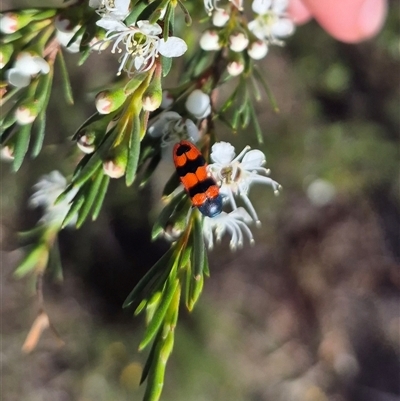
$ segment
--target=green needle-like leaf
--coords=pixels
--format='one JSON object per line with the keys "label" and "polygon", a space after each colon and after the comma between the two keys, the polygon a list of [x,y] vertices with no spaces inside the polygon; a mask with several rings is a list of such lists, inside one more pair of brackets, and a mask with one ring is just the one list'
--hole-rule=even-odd
{"label": "green needle-like leaf", "polygon": [[67,103],[72,105],[74,102],[72,90],[68,71],[62,51],[61,50],[58,52],[58,56],[57,58],[59,62],[63,87],[65,99]]}
{"label": "green needle-like leaf", "polygon": [[14,152],[13,169],[15,172],[18,171],[21,166],[25,156],[28,150],[30,139],[30,135],[32,124],[28,124],[22,126],[16,134],[16,140],[14,146]]}
{"label": "green needle-like leaf", "polygon": [[91,154],[90,157],[85,165],[81,170],[77,176],[72,182],[74,186],[81,186],[93,175],[100,169],[102,165],[102,161],[99,153],[98,151]]}
{"label": "green needle-like leaf", "polygon": [[168,281],[166,289],[164,290],[162,298],[158,307],[154,314],[152,319],[146,329],[145,333],[141,342],[139,346],[139,350],[144,349],[152,340],[161,326],[164,318],[177,289],[179,285],[179,280],[175,277],[170,277]]}
{"label": "green needle-like leaf", "polygon": [[90,183],[90,186],[86,192],[85,201],[83,205],[80,209],[78,215],[78,219],[76,225],[77,228],[80,228],[88,216],[96,197],[98,196],[98,192],[102,182],[104,176],[102,171],[99,171],[94,179],[93,183]]}
{"label": "green needle-like leaf", "polygon": [[44,108],[39,114],[34,123],[34,126],[33,144],[31,152],[32,157],[34,158],[38,156],[42,148],[43,143],[45,134],[46,120],[46,111]]}
{"label": "green needle-like leaf", "polygon": [[92,221],[96,220],[99,214],[107,191],[110,179],[110,177],[106,175],[104,175],[98,192],[97,197],[95,197],[95,201],[93,206],[92,217]]}
{"label": "green needle-like leaf", "polygon": [[195,213],[193,219],[194,219],[193,228],[193,236],[192,267],[194,274],[195,278],[198,279],[202,276],[203,272],[205,253],[206,253],[203,235],[202,232],[202,226],[200,220],[198,216],[199,213]]}
{"label": "green needle-like leaf", "polygon": [[127,17],[125,20],[126,25],[129,26],[135,23],[138,17],[142,12],[148,5],[148,4],[144,2],[140,2],[133,7],[131,12]]}
{"label": "green needle-like leaf", "polygon": [[21,278],[34,270],[37,266],[41,266],[41,267],[46,265],[48,260],[48,249],[45,244],[41,244],[33,249],[32,251],[28,253],[19,265],[17,269],[15,270],[14,275],[17,278]]}
{"label": "green needle-like leaf", "polygon": [[161,62],[162,64],[162,73],[163,77],[166,77],[170,71],[172,66],[172,58],[162,56]]}
{"label": "green needle-like leaf", "polygon": [[196,278],[192,278],[191,284],[189,301],[187,305],[188,311],[192,311],[194,306],[196,303],[202,291],[204,283],[204,277],[203,275]]}
{"label": "green needle-like leaf", "polygon": [[258,142],[261,144],[263,143],[263,136],[261,128],[257,117],[255,112],[254,107],[250,107],[250,109],[249,109],[251,117],[255,131]]}
{"label": "green needle-like leaf", "polygon": [[140,123],[139,116],[135,114],[134,118],[132,130],[130,137],[129,144],[128,160],[126,168],[126,173],[125,177],[126,181],[126,185],[131,186],[135,178],[138,165],[140,150]]}
{"label": "green needle-like leaf", "polygon": [[62,223],[62,228],[66,227],[70,222],[76,215],[82,206],[85,200],[85,196],[84,191],[80,190],[75,196],[72,202],[71,201],[72,205],[69,210]]}
{"label": "green needle-like leaf", "polygon": [[149,373],[151,366],[156,363],[156,349],[160,341],[162,341],[162,330],[160,330],[157,335],[153,343],[142,372],[140,383],[141,385],[145,381]]}

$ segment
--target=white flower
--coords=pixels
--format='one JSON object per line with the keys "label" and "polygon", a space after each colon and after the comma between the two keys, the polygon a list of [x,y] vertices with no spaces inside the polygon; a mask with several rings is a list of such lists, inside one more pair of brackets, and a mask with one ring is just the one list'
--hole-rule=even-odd
{"label": "white flower", "polygon": [[220,185],[220,194],[226,199],[228,199],[233,209],[238,209],[234,197],[239,196],[243,201],[250,214],[257,224],[260,224],[256,211],[248,196],[251,185],[255,183],[262,183],[272,186],[275,194],[278,194],[281,187],[277,182],[266,176],[271,172],[262,166],[265,162],[265,155],[259,150],[250,150],[250,147],[246,147],[239,155],[235,157],[235,150],[233,146],[226,142],[218,142],[213,145],[210,156],[213,163],[208,166],[209,170]]}
{"label": "white flower", "polygon": [[32,78],[33,77],[40,73],[46,74],[50,71],[50,67],[46,60],[39,56],[40,55],[30,53],[25,51],[20,53],[14,63],[13,67],[6,71],[5,76],[9,84],[14,86],[20,88],[28,86]]}
{"label": "white flower", "polygon": [[154,138],[161,138],[161,144],[163,156],[164,159],[172,159],[172,147],[178,142],[183,139],[189,140],[190,142],[195,143],[199,141],[200,137],[199,130],[192,120],[182,118],[178,113],[171,111],[167,111],[160,114],[158,118],[149,127],[147,133]]}
{"label": "white flower", "polygon": [[214,217],[204,217],[203,226],[203,235],[209,249],[212,249],[214,245],[214,234],[217,242],[220,242],[223,235],[227,232],[231,235],[230,246],[232,250],[243,247],[244,239],[244,234],[248,237],[250,244],[254,244],[254,240],[251,231],[248,226],[252,221],[252,218],[244,208],[240,207],[229,213],[223,212]]}
{"label": "white flower", "polygon": [[[61,225],[70,207],[70,203],[76,193],[74,190],[70,191],[65,199],[55,205],[55,202],[58,197],[66,188],[67,182],[63,175],[56,170],[48,174],[41,177],[41,178],[33,187],[34,191],[35,191],[29,200],[29,205],[34,208],[41,207],[45,210],[40,222],[48,226],[53,225]],[[76,218],[71,220],[68,225],[74,225],[76,221]]]}
{"label": "white flower", "polygon": [[259,40],[266,40],[268,43],[273,44],[282,45],[283,43],[280,39],[291,35],[294,31],[294,24],[286,12],[289,1],[287,0],[254,0],[252,4],[252,9],[258,16],[247,24],[249,29]]}
{"label": "white flower", "polygon": [[[120,75],[122,70],[128,71],[128,75],[132,75],[136,71],[142,72],[149,70],[153,65],[155,60],[160,54],[166,57],[178,57],[182,55],[186,52],[187,48],[185,41],[177,37],[170,36],[166,42],[158,36],[163,32],[161,28],[157,23],[151,24],[147,21],[138,21],[136,25],[127,26],[114,18],[106,15],[95,24],[107,30],[105,37],[100,43],[104,44],[115,40],[111,53],[123,53],[120,59],[120,66],[117,75]],[[124,52],[119,46],[121,42],[124,48]]]}
{"label": "white flower", "polygon": [[108,15],[113,17],[118,20],[122,21],[126,18],[129,13],[130,0],[89,0],[89,6],[97,9],[96,13],[103,17],[103,16]]}
{"label": "white flower", "polygon": [[203,92],[199,89],[195,89],[188,97],[185,103],[186,109],[197,118],[200,119],[207,117],[211,112],[211,108],[210,99],[209,95]]}

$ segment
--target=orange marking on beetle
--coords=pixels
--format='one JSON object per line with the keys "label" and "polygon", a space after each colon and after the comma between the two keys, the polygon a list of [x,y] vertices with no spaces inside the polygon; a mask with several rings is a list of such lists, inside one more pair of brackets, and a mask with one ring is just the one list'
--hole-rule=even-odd
{"label": "orange marking on beetle", "polygon": [[208,198],[214,198],[218,196],[219,194],[219,187],[216,185],[212,185],[207,189],[205,193]]}
{"label": "orange marking on beetle", "polygon": [[196,194],[192,199],[192,204],[197,207],[203,205],[204,203],[207,199],[207,197],[205,193],[198,193],[200,194]]}
{"label": "orange marking on beetle", "polygon": [[188,173],[183,177],[181,177],[181,181],[185,188],[190,188],[197,184],[199,181],[199,180],[196,174],[192,173]]}

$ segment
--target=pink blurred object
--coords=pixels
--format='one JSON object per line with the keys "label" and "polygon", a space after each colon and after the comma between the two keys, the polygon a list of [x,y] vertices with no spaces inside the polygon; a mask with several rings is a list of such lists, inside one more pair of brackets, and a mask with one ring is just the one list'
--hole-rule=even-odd
{"label": "pink blurred object", "polygon": [[314,17],[321,26],[331,35],[338,40],[349,43],[356,43],[370,38],[377,34],[383,26],[387,13],[388,6],[387,0],[291,0],[289,7],[289,12],[296,24],[302,24]]}

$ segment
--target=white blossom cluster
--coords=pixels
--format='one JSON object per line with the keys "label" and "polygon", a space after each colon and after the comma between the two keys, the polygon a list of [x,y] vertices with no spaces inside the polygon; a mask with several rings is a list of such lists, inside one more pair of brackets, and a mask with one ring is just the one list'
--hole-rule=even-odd
{"label": "white blossom cluster", "polygon": [[166,41],[160,37],[162,30],[161,26],[157,23],[151,24],[148,20],[137,21],[135,24],[125,25],[124,20],[129,13],[130,0],[90,0],[89,5],[94,8],[101,17],[96,24],[106,30],[105,38],[95,44],[99,51],[114,41],[111,52],[122,54],[119,60],[120,64],[117,74],[119,76],[124,69],[130,76],[137,72],[141,72],[149,70],[153,65],[159,54],[168,58],[181,56],[186,52],[187,46],[184,40],[178,37],[170,36]]}
{"label": "white blossom cluster", "polygon": [[[264,153],[259,150],[250,150],[250,147],[246,147],[236,156],[235,149],[229,142],[217,142],[212,147],[210,156],[212,163],[208,165],[209,172],[219,185],[224,205],[228,204],[232,210],[229,214],[223,211],[220,215],[212,218],[208,217],[204,217],[203,234],[210,250],[214,246],[213,233],[214,233],[218,242],[226,231],[231,234],[231,238],[230,245],[231,249],[242,248],[244,241],[244,237],[247,236],[251,245],[255,242],[248,226],[253,223],[260,225],[257,213],[249,197],[249,192],[252,185],[258,183],[265,184],[271,186],[275,195],[278,195],[281,188],[280,184],[268,177],[270,171],[263,166],[266,161]],[[236,198],[240,198],[245,207],[237,207]]]}
{"label": "white blossom cluster", "polygon": [[[236,31],[231,32],[228,38],[223,37],[225,30],[223,29],[227,24],[231,17],[229,12],[230,8],[221,8],[217,6],[218,1],[205,0],[205,9],[212,17],[213,28],[205,31],[200,38],[200,47],[206,51],[213,51],[220,50],[227,38],[229,49],[235,53],[241,53],[246,51],[249,57],[255,60],[259,60],[267,56],[269,45],[284,45],[283,39],[289,37],[294,31],[294,23],[289,17],[286,11],[290,0],[253,0],[252,5],[252,10],[254,13],[254,19],[247,24],[247,29],[243,27],[238,27]],[[233,76],[240,75],[244,69],[244,62],[238,57],[229,63],[227,69],[229,74]],[[242,2],[237,3],[231,2],[241,10]]]}

